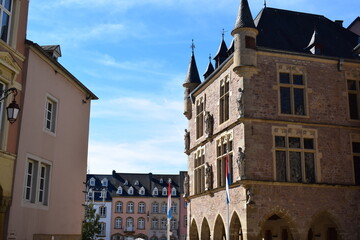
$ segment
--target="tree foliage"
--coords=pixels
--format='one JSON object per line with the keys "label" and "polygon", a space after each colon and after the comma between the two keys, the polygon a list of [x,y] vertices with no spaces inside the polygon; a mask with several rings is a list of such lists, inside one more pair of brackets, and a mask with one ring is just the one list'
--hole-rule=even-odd
{"label": "tree foliage", "polygon": [[97,235],[101,233],[101,229],[100,216],[99,214],[96,214],[96,208],[95,210],[93,204],[89,204],[85,205],[85,218],[83,222],[82,229],[82,240],[95,240]]}

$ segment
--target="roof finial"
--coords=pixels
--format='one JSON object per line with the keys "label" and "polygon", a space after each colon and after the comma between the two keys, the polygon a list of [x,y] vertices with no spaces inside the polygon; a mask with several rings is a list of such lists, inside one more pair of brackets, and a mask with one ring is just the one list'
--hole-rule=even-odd
{"label": "roof finial", "polygon": [[191,47],[192,51],[192,54],[194,54],[195,45],[194,44],[194,39],[192,39],[192,43],[190,47]]}
{"label": "roof finial", "polygon": [[224,40],[224,36],[225,32],[228,32],[224,30],[224,27],[222,30],[222,40]]}
{"label": "roof finial", "polygon": [[209,62],[211,62],[211,54],[209,54]]}
{"label": "roof finial", "polygon": [[266,0],[264,0],[264,6],[266,9]]}

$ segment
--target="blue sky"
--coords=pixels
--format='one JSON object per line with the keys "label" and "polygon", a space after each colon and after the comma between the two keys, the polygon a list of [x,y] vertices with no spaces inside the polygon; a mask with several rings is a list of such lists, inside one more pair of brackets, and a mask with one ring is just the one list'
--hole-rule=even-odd
{"label": "blue sky", "polygon": [[[112,170],[119,172],[148,173],[176,173],[187,169],[187,157],[184,153],[183,134],[188,122],[183,115],[183,91],[182,84],[185,79],[191,53],[191,39],[196,43],[195,56],[201,76],[207,67],[209,54],[214,56],[220,44],[222,29],[225,29],[225,41],[229,47],[232,39],[230,34],[235,22],[240,0],[58,0],[54,1],[42,0],[30,0],[27,38],[41,45],[61,44],[62,54],[58,61],[100,98],[92,102],[91,108],[88,168],[90,173],[111,174]],[[267,6],[277,8],[323,15],[332,20],[344,20],[345,28],[359,15],[360,0],[267,0]],[[254,18],[263,6],[264,0],[248,0]]]}

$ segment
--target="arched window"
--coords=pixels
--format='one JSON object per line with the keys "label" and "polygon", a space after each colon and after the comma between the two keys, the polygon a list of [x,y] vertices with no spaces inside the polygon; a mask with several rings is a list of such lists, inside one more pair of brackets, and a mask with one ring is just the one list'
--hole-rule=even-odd
{"label": "arched window", "polygon": [[163,229],[167,229],[167,219],[166,218],[162,218],[161,221],[160,228]]}
{"label": "arched window", "polygon": [[165,202],[164,201],[161,205],[161,213],[167,213],[167,203]]}
{"label": "arched window", "polygon": [[158,229],[158,219],[157,218],[153,218],[152,221],[151,229]]}
{"label": "arched window", "polygon": [[132,202],[128,202],[127,205],[127,213],[134,213],[134,203]]}
{"label": "arched window", "polygon": [[152,203],[152,213],[158,213],[159,211],[159,206],[157,202],[153,202],[155,203]]}
{"label": "arched window", "polygon": [[129,231],[134,231],[134,224],[133,224],[134,222],[132,217],[128,217],[126,221],[126,230]]}
{"label": "arched window", "polygon": [[122,227],[122,218],[121,217],[117,217],[116,219],[115,217],[115,224],[114,228],[119,229],[123,228]]}
{"label": "arched window", "polygon": [[141,213],[145,213],[146,209],[146,207],[144,206],[146,206],[144,202],[140,202],[138,205],[138,212]]}
{"label": "arched window", "polygon": [[103,187],[107,187],[108,185],[108,180],[109,179],[105,178],[101,181]]}
{"label": "arched window", "polygon": [[143,218],[139,218],[138,221],[138,229],[145,229],[145,219]]}
{"label": "arched window", "polygon": [[163,196],[167,196],[167,189],[165,186],[162,190],[162,194]]}
{"label": "arched window", "polygon": [[121,201],[117,201],[119,202],[116,202],[115,207],[115,212],[118,213],[122,213],[123,211],[123,205]]}

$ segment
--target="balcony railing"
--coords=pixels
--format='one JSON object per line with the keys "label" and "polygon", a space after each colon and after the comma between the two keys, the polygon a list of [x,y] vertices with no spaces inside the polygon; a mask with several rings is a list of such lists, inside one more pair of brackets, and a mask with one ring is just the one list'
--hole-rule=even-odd
{"label": "balcony railing", "polygon": [[128,226],[124,228],[124,232],[128,233],[135,232],[135,228],[132,226]]}

